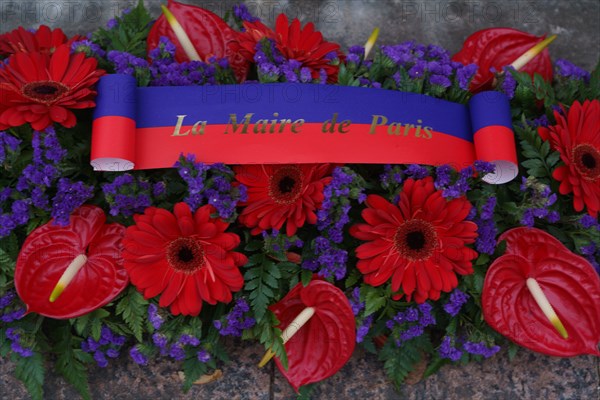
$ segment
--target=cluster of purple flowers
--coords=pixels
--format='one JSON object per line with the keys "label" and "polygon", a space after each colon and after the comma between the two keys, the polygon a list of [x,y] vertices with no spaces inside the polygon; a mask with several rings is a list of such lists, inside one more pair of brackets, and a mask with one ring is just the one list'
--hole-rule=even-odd
{"label": "cluster of purple flowers", "polygon": [[139,80],[141,76],[149,75],[149,63],[145,59],[137,57],[129,53],[115,50],[112,50],[108,52],[107,58],[114,66],[116,73],[130,75],[135,77]]}
{"label": "cluster of purple flowers", "polygon": [[80,181],[74,182],[67,178],[61,178],[57,184],[57,192],[53,200],[51,214],[54,219],[54,223],[60,225],[65,226],[69,224],[69,218],[72,212],[83,204],[94,195],[94,187],[85,185],[84,183]]}
{"label": "cluster of purple flowers", "polygon": [[233,171],[228,167],[219,163],[208,165],[196,161],[193,153],[186,156],[181,156],[179,160],[175,165],[179,174],[188,186],[188,195],[184,200],[190,207],[193,211],[205,203],[213,205],[222,219],[231,220],[235,218],[235,213],[238,202],[247,200],[246,186],[240,184],[233,186],[232,182],[234,175]]}
{"label": "cluster of purple flowers", "polygon": [[391,166],[393,165],[386,164],[384,167],[384,171],[379,177],[382,188],[387,190],[391,193],[397,193],[405,179],[410,178],[417,180],[429,176],[429,171],[427,167],[416,164],[411,164],[405,167],[398,165]]}
{"label": "cluster of purple flowers", "polygon": [[130,348],[129,353],[130,356],[135,363],[139,365],[147,365],[148,363],[148,357],[141,352],[138,346],[134,346]]}
{"label": "cluster of purple flowers", "polygon": [[341,249],[337,246],[342,242],[344,237],[343,233],[344,227],[351,221],[348,215],[351,208],[350,199],[355,199],[362,203],[366,198],[360,178],[352,171],[337,166],[332,173],[332,180],[324,189],[324,198],[321,208],[317,213],[317,228],[322,234],[314,240],[314,247],[315,257],[304,261],[301,267],[311,271],[319,271],[319,275],[326,277],[334,277],[339,280],[346,276],[346,265],[348,254],[346,250]]}
{"label": "cluster of purple flowers", "polygon": [[[511,71],[514,71],[514,67],[508,66],[503,68],[503,72],[497,75],[500,81],[499,87],[504,94],[510,99],[514,98],[516,87],[517,87],[517,83]],[[495,68],[492,68],[492,71],[495,72]]]}
{"label": "cluster of purple flowers", "polygon": [[365,309],[365,307],[366,303],[360,301],[360,289],[359,287],[355,287],[352,292],[352,296],[349,300],[354,316],[358,316],[358,315],[361,311]]}
{"label": "cluster of purple flowers", "polygon": [[[256,44],[256,52],[253,59],[256,63],[259,81],[262,83],[285,82],[296,83],[309,83],[314,82],[311,70],[307,67],[303,67],[300,61],[293,59],[287,60],[280,52],[272,39],[264,38]],[[320,72],[320,76],[317,82],[323,84],[327,83],[327,76],[326,72],[323,68]],[[338,55],[331,55],[332,60]]]}
{"label": "cluster of purple flowers", "polygon": [[458,289],[454,289],[452,293],[450,294],[449,301],[445,303],[443,307],[446,313],[452,316],[456,316],[460,311],[462,307],[469,299],[469,295],[465,293]]}
{"label": "cluster of purple flowers", "polygon": [[77,53],[82,52],[88,57],[103,58],[107,53],[97,44],[88,39],[84,39],[79,41],[74,41],[71,46],[71,53]]}
{"label": "cluster of purple flowers", "polygon": [[[164,334],[155,333],[152,337],[153,343],[158,349],[161,356],[167,356],[177,361],[182,361],[186,359],[187,355],[187,348],[193,348],[196,353],[196,356],[199,361],[205,363],[211,360],[211,356],[204,348],[196,349],[201,343],[199,339],[193,336],[187,334],[183,334],[173,343],[169,344],[168,338]],[[137,362],[145,360],[145,358],[139,357],[136,351],[133,352],[137,355],[132,357],[137,364],[142,364],[142,362]]]}
{"label": "cluster of purple flowers", "polygon": [[244,314],[250,312],[250,308],[246,300],[242,298],[236,300],[236,302],[231,312],[224,316],[225,321],[217,320],[213,321],[215,328],[218,329],[220,335],[225,336],[230,336],[241,337],[244,330],[252,328],[256,323],[255,319]]}
{"label": "cluster of purple flowers", "polygon": [[471,189],[470,182],[476,172],[480,178],[495,171],[495,164],[483,161],[475,161],[474,165],[465,167],[459,171],[456,178],[454,178],[454,169],[449,165],[443,165],[436,168],[436,174],[435,185],[436,189],[441,190],[444,198],[451,199],[462,197]]}
{"label": "cluster of purple flowers", "polygon": [[108,364],[108,358],[116,358],[120,356],[120,351],[126,340],[125,336],[114,334],[108,326],[102,326],[99,340],[95,340],[93,337],[89,337],[81,343],[81,348],[84,352],[92,354],[98,366],[105,368]]}
{"label": "cluster of purple flowers", "polygon": [[293,247],[302,248],[304,244],[304,242],[296,236],[288,237],[286,234],[280,235],[280,231],[276,229],[272,229],[270,234],[267,229],[261,233],[265,243],[265,249],[270,249],[277,253],[284,252],[288,250]]}
{"label": "cluster of purple flowers", "polygon": [[356,341],[357,343],[361,343],[365,340],[364,339],[369,332],[373,322],[374,318],[374,314],[370,314],[369,316],[365,317],[361,323],[357,326],[356,331]]}
{"label": "cluster of purple flowers", "polygon": [[260,21],[260,18],[253,16],[246,5],[242,3],[241,4],[233,6],[233,14],[235,18],[241,21],[254,22]]}
{"label": "cluster of purple flowers", "polygon": [[22,307],[13,303],[16,298],[16,292],[12,290],[8,290],[0,299],[0,321],[1,321],[7,324],[14,321],[18,320],[23,317],[25,313],[25,309]]}
{"label": "cluster of purple flowers", "polygon": [[525,195],[525,204],[529,205],[523,212],[520,223],[529,227],[533,227],[535,223],[535,218],[544,219],[551,223],[557,223],[560,219],[560,215],[558,211],[548,209],[556,203],[557,199],[557,195],[551,191],[550,186],[538,182],[536,178],[532,177],[527,178],[523,177],[520,189]]}
{"label": "cluster of purple flowers", "polygon": [[212,85],[219,83],[234,83],[235,79],[227,59],[218,59],[214,57],[209,58],[207,63],[199,61],[192,61],[179,63],[175,61],[176,46],[166,37],[160,37],[158,46],[149,52],[149,58],[153,61],[149,66],[149,71],[151,75],[150,86],[180,86],[203,85],[207,84]]}
{"label": "cluster of purple flowers", "polygon": [[452,86],[452,78],[455,78],[459,88],[466,91],[477,70],[477,65],[471,64],[466,66],[460,63],[452,61],[450,53],[446,50],[436,45],[430,45],[426,46],[413,41],[409,41],[397,45],[389,46],[381,46],[382,54],[391,60],[401,70],[393,76],[398,86],[402,86],[402,81],[406,76],[413,80],[426,80],[430,86],[446,89]]}
{"label": "cluster of purple flowers", "polygon": [[498,231],[496,224],[493,217],[495,208],[497,203],[497,200],[495,196],[490,196],[482,207],[478,216],[472,220],[478,225],[478,236],[475,243],[476,248],[478,252],[491,255],[494,253],[496,246],[496,238]]}
{"label": "cluster of purple flowers", "polygon": [[555,71],[558,76],[568,79],[575,80],[582,80],[586,83],[588,83],[590,79],[590,73],[574,64],[566,60],[562,59],[558,59],[555,63]]}
{"label": "cluster of purple flowers", "polygon": [[8,328],[5,332],[5,336],[11,343],[11,350],[22,357],[30,357],[34,355],[33,350],[22,345],[21,335],[17,329],[18,328]]}
{"label": "cluster of purple flowers", "polygon": [[0,164],[3,164],[6,158],[6,152],[8,151],[13,153],[18,151],[21,141],[21,140],[4,131],[0,131]]}
{"label": "cluster of purple flowers", "polygon": [[164,182],[151,183],[142,178],[138,178],[130,174],[124,174],[116,177],[112,183],[107,183],[102,185],[102,189],[106,200],[110,207],[110,214],[114,216],[120,215],[129,217],[136,213],[142,213],[147,207],[151,206],[153,199],[158,199],[163,197],[166,191],[166,187]]}
{"label": "cluster of purple flowers", "polygon": [[[108,21],[107,20],[106,28],[110,30],[111,30],[117,27],[119,23],[119,18],[113,18]],[[126,15],[130,13],[131,11],[131,9],[130,8],[126,8],[122,10],[122,15]]]}
{"label": "cluster of purple flowers", "polygon": [[408,341],[414,338],[421,336],[427,326],[434,325],[436,322],[435,318],[432,313],[433,306],[426,302],[414,307],[410,307],[405,310],[400,312],[390,320],[386,321],[386,327],[392,331],[392,335],[395,339],[395,343],[398,348]]}
{"label": "cluster of purple flowers", "polygon": [[[16,183],[16,192],[10,188],[5,188],[0,191],[3,206],[11,203],[11,212],[0,214],[0,237],[8,236],[17,227],[26,224],[30,218],[30,213],[33,208],[49,211],[57,224],[64,225],[69,224],[69,216],[73,210],[77,208],[93,195],[93,187],[89,187],[80,182],[73,182],[67,178],[58,179],[62,176],[58,167],[68,152],[61,147],[53,127],[48,127],[44,133],[34,131],[32,136],[33,158],[31,163],[24,168]],[[56,185],[57,191],[50,206],[48,190]],[[9,202],[12,198],[13,202]]]}
{"label": "cluster of purple flowers", "polygon": [[[464,351],[473,355],[482,356],[485,358],[489,358],[496,354],[500,350],[500,346],[496,345],[491,346],[487,346],[485,342],[476,342],[464,341],[458,338],[449,335],[445,335],[438,350],[438,353],[441,358],[449,359],[453,361],[457,361],[461,359]],[[463,350],[459,349],[460,346]]]}
{"label": "cluster of purple flowers", "polygon": [[150,303],[148,307],[148,320],[151,324],[155,330],[156,330],[160,329],[163,323],[164,322],[162,317],[159,313],[158,311],[158,307],[154,303]]}
{"label": "cluster of purple flowers", "polygon": [[597,244],[600,243],[600,240],[594,242],[590,242],[590,245],[582,246],[580,249],[581,254],[586,258],[600,275],[600,263],[597,261],[600,260],[600,245]]}

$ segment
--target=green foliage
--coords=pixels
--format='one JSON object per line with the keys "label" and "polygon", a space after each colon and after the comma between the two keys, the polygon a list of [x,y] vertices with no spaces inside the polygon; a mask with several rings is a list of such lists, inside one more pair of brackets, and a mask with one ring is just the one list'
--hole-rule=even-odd
{"label": "green foliage", "polygon": [[57,357],[55,364],[56,371],[62,375],[81,395],[84,400],[91,399],[91,395],[89,390],[87,369],[85,364],[92,361],[90,355],[82,351],[80,347],[80,341],[76,339],[71,335],[69,327],[65,326],[64,328],[58,329],[54,332],[57,340],[52,350]]}
{"label": "green foliage", "polygon": [[264,345],[266,349],[270,349],[274,352],[276,357],[280,360],[286,370],[288,366],[288,360],[283,341],[281,337],[282,333],[281,329],[275,327],[280,324],[276,317],[271,311],[267,311],[264,318],[258,321],[246,338],[252,338],[257,339]]}
{"label": "green foliage", "polygon": [[523,117],[521,126],[516,126],[515,131],[520,141],[521,154],[523,158],[521,165],[527,170],[527,175],[539,178],[551,177],[551,171],[556,165],[560,159],[560,154],[551,150],[549,142],[542,140],[537,131],[528,125]]}
{"label": "green foliage", "polygon": [[131,330],[136,339],[141,343],[144,329],[144,323],[146,318],[148,301],[144,299],[134,286],[130,286],[126,291],[126,295],[121,298],[117,304],[116,310],[116,314],[121,316],[126,324]]}
{"label": "green foliage", "polygon": [[20,357],[18,358],[15,370],[15,377],[23,382],[24,385],[34,400],[43,400],[43,386],[45,373],[43,356],[39,353],[35,353],[30,357]]}
{"label": "green foliage", "polygon": [[94,340],[99,341],[101,334],[101,329],[105,318],[112,314],[104,309],[101,308],[80,317],[76,318],[70,320],[74,327],[76,332],[81,336],[85,337],[92,336]]}
{"label": "green foliage", "polygon": [[427,349],[427,340],[425,336],[421,336],[404,343],[401,347],[396,347],[392,340],[388,340],[379,353],[379,360],[384,362],[384,368],[387,374],[397,389],[399,389],[409,373],[413,370],[415,365],[421,360],[423,352]]}
{"label": "green foliage", "polygon": [[258,321],[262,320],[265,315],[268,306],[273,303],[277,297],[281,275],[278,265],[272,260],[263,254],[256,254],[250,257],[246,266],[247,270],[244,275],[245,282],[244,290],[248,292],[248,296],[252,308]]}
{"label": "green foliage", "polygon": [[195,381],[199,379],[202,375],[206,374],[208,369],[206,364],[201,362],[194,356],[186,358],[183,364],[183,370],[185,378],[183,385],[183,389],[187,392],[193,385]]}
{"label": "green foliage", "polygon": [[3,293],[2,288],[6,287],[12,280],[14,273],[15,265],[19,250],[18,240],[15,234],[11,233],[10,235],[4,238],[0,239],[0,293]]}
{"label": "green foliage", "polygon": [[361,298],[364,298],[365,302],[365,316],[373,314],[385,307],[388,301],[390,301],[390,294],[381,287],[375,287],[368,285],[364,285],[361,290]]}
{"label": "green foliage", "polygon": [[128,13],[115,18],[117,22],[117,26],[112,29],[101,28],[92,35],[93,40],[107,50],[116,50],[130,53],[137,57],[146,58],[146,39],[150,30],[150,23],[152,19],[143,5],[143,1],[140,0],[137,6]]}

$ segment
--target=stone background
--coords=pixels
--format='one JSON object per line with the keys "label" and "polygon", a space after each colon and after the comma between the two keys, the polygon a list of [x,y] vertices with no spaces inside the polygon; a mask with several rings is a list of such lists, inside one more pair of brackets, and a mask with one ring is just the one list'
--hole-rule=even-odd
{"label": "stone background", "polygon": [[[598,62],[600,51],[600,2],[596,0],[574,1],[482,1],[428,1],[376,0],[310,1],[247,1],[249,9],[270,24],[281,11],[305,21],[313,21],[328,40],[338,42],[345,46],[364,43],[375,26],[381,27],[380,43],[391,44],[413,39],[421,42],[441,45],[455,53],[468,35],[479,29],[496,26],[514,27],[537,35],[558,34],[558,39],[551,45],[550,53],[553,58],[566,58],[589,70]],[[373,356],[357,350],[349,363],[335,376],[317,386],[314,392],[314,399],[500,399],[600,399],[600,359],[587,356],[565,359],[541,356],[522,349],[511,363],[505,351],[481,363],[443,367],[438,374],[411,386],[404,385],[398,393],[386,378],[381,365]],[[181,392],[177,364],[168,362],[158,362],[146,367],[139,367],[123,356],[105,369],[90,367],[90,386],[94,399],[266,399],[294,399],[294,393],[272,363],[262,371],[255,367],[265,350],[259,346],[229,342],[232,363],[223,367],[223,378],[210,384],[196,387],[186,394]],[[89,32],[104,24],[134,1],[90,1],[76,0],[54,1],[0,1],[0,33],[20,26],[33,27],[43,24],[63,28],[68,34]],[[0,399],[28,399],[25,389],[12,375],[13,365],[6,360],[0,360]],[[77,393],[49,369],[45,386],[45,399],[77,399]],[[187,0],[222,15],[235,2]],[[153,15],[158,15],[160,1],[146,1]]]}

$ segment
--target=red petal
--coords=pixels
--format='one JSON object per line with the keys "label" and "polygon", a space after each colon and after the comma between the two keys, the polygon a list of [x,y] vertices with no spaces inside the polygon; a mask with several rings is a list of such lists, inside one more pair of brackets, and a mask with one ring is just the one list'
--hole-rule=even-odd
{"label": "red petal", "polygon": [[288,370],[284,369],[277,357],[275,360],[279,369],[297,392],[300,386],[320,381],[335,374],[349,359],[354,349],[355,343],[355,320],[348,300],[342,291],[328,282],[320,280],[314,280],[305,287],[299,284],[295,287],[279,302],[270,307],[280,322],[280,328],[285,329],[298,315],[305,307],[315,307],[315,314],[285,345],[288,358]]}
{"label": "red petal", "polygon": [[[100,208],[92,206],[83,206],[71,215],[71,224],[65,227],[54,225],[52,221],[31,233],[21,248],[15,271],[15,285],[21,299],[27,304],[28,310],[48,317],[60,319],[74,318],[88,313],[107,304],[128,285],[128,276],[124,268],[120,252],[120,244],[125,228],[117,224],[104,225],[105,216]],[[50,295],[68,265],[80,254],[86,254],[89,260],[77,274],[58,299],[53,303],[48,302]]]}
{"label": "red petal", "polygon": [[[487,273],[482,294],[482,306],[485,319],[496,330],[518,344],[532,350],[551,355],[568,357],[583,354],[592,354],[600,356],[598,345],[600,341],[600,280],[594,269],[587,260],[570,252],[562,243],[547,233],[538,229],[526,228],[515,228],[502,235],[500,239],[508,241],[506,253],[494,262]],[[535,301],[526,286],[526,278],[535,278],[565,327],[569,336],[565,340],[547,319]]]}

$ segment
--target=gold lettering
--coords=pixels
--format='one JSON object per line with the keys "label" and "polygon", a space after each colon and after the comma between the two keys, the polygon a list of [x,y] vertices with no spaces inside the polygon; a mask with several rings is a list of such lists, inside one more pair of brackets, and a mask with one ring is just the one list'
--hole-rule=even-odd
{"label": "gold lettering", "polygon": [[[349,126],[350,128],[351,122],[351,120],[345,120],[341,122],[338,128],[339,133],[340,133],[344,134],[349,132]],[[346,129],[347,127],[348,129]]]}
{"label": "gold lettering", "polygon": [[266,133],[267,127],[267,126],[269,123],[269,121],[265,119],[259,119],[261,120],[257,120],[254,126],[254,128],[253,130],[255,134],[260,133]]}
{"label": "gold lettering", "polygon": [[432,132],[433,128],[427,126],[423,128],[425,134],[424,138],[429,139],[433,138],[432,137]]}
{"label": "gold lettering", "polygon": [[[233,129],[233,133],[236,133],[238,129],[239,125],[237,121],[237,115],[235,114],[230,114],[230,118],[228,124],[224,133],[228,135],[229,125],[231,125]],[[247,130],[250,123],[251,119],[254,114],[252,113],[247,113],[244,118],[243,127],[240,133],[245,134],[247,134]]]}
{"label": "gold lettering", "polygon": [[299,133],[301,128],[305,122],[305,120],[303,119],[299,119],[295,121],[294,121],[291,127],[292,133],[296,134]]}
{"label": "gold lettering", "polygon": [[191,131],[192,135],[204,135],[206,126],[207,125],[207,121],[197,121],[193,126]]}
{"label": "gold lettering", "polygon": [[404,136],[408,136],[408,134],[410,131],[410,129],[414,129],[416,127],[412,124],[406,124],[405,127],[404,132]]}
{"label": "gold lettering", "polygon": [[185,132],[181,133],[180,131],[184,120],[187,115],[177,115],[177,122],[172,135],[170,136],[185,136],[189,135],[190,131],[189,130]]}
{"label": "gold lettering", "polygon": [[369,134],[375,134],[376,132],[376,127],[379,126],[383,126],[387,124],[388,120],[388,118],[382,115],[373,115],[372,123],[370,129]]}
{"label": "gold lettering", "polygon": [[390,135],[394,135],[399,136],[400,134],[400,127],[401,129],[403,125],[402,124],[397,122],[392,122],[388,127],[388,134]]}

